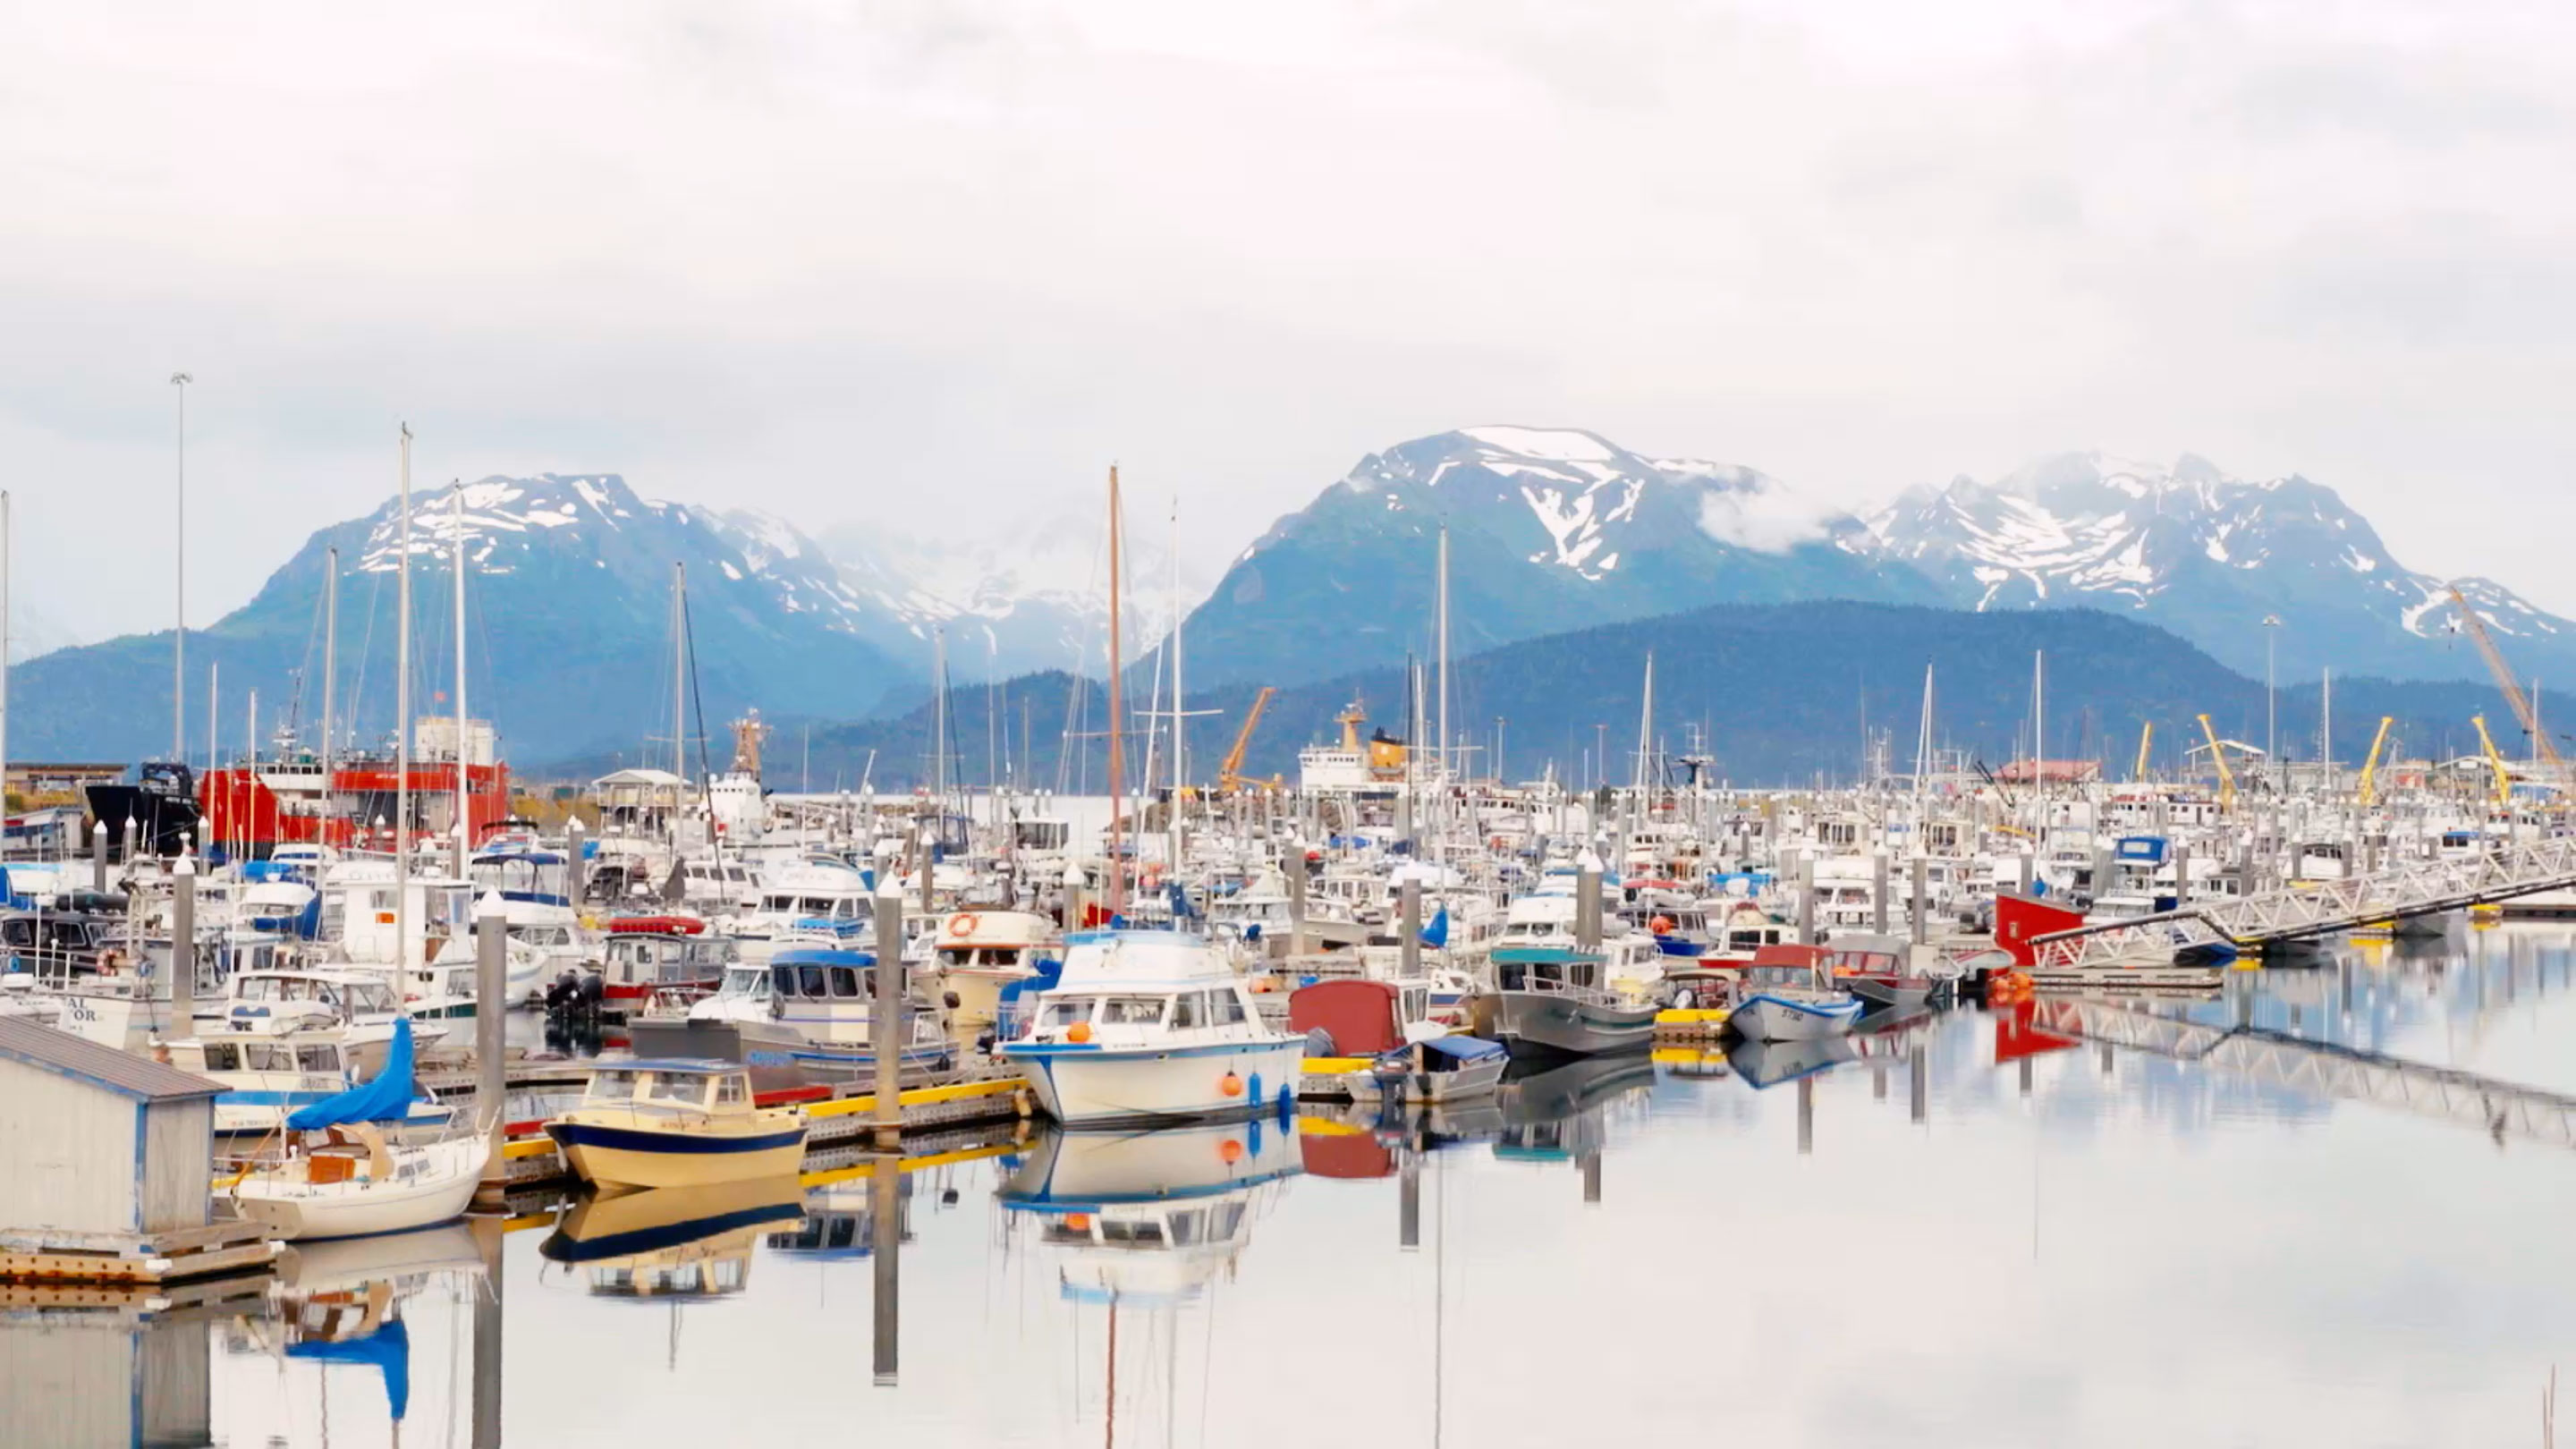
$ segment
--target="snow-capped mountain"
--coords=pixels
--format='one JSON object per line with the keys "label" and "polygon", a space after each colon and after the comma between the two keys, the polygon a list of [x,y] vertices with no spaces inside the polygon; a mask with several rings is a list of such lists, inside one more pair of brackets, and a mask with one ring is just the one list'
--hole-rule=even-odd
{"label": "snow-capped mountain", "polygon": [[[2329,488],[2299,477],[2247,482],[2189,454],[2167,467],[2087,453],[2049,457],[1990,486],[1962,476],[1944,487],[1916,487],[1866,517],[1867,533],[1843,538],[1856,552],[1921,568],[1960,606],[1982,609],[2075,605],[2131,610],[2184,636],[2233,667],[2259,676],[2265,667],[2267,617],[2281,621],[2271,640],[2281,671],[2304,677],[2321,668],[2402,678],[2484,678],[2482,661],[2457,631],[2448,583],[2402,567],[2370,524]],[[2460,580],[2461,591],[2528,670],[2562,673],[2576,657],[2576,629],[2488,580]]]}
{"label": "snow-capped mountain", "polygon": [[1451,650],[1461,656],[1499,643],[1715,603],[1830,598],[1933,603],[1935,592],[1914,569],[1837,541],[1866,534],[1858,520],[1801,496],[1754,470],[1724,464],[1648,457],[1581,430],[1486,426],[1433,435],[1369,455],[1305,509],[1282,520],[1241,554],[1189,622],[1193,679],[1286,683],[1429,653],[1433,646],[1436,534],[1445,525],[1451,545]]}
{"label": "snow-capped mountain", "polygon": [[[498,725],[507,753],[525,765],[595,748],[666,761],[671,745],[673,564],[685,566],[692,655],[689,734],[751,706],[774,715],[859,716],[927,681],[928,655],[871,601],[850,591],[813,543],[781,525],[758,530],[691,505],[642,500],[616,474],[498,478],[413,495],[415,709],[438,713],[455,664],[452,552],[461,535],[467,564],[466,653],[470,708]],[[391,499],[365,517],[316,532],[247,605],[188,639],[191,691],[204,691],[208,666],[220,664],[222,700],[263,699],[263,734],[290,720],[309,729],[316,716],[324,588],[334,547],[340,559],[338,717],[363,744],[382,738],[393,722],[395,606],[402,514]],[[133,757],[167,750],[167,633],[59,650],[17,667],[13,748],[71,758]],[[229,756],[248,720],[228,703],[216,724]],[[205,728],[202,692],[189,705],[192,753]]]}

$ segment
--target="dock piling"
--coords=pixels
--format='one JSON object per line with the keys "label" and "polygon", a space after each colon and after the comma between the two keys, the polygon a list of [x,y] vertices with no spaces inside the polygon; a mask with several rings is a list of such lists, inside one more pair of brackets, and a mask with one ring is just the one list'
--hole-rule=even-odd
{"label": "dock piling", "polygon": [[173,923],[171,947],[171,1015],[163,1040],[173,1040],[194,1034],[194,989],[196,981],[196,939],[195,935],[196,871],[194,860],[183,851],[173,867]]}
{"label": "dock piling", "polygon": [[[875,1083],[872,1123],[875,1145],[882,1151],[892,1152],[899,1144],[901,1132],[900,1074],[907,1002],[902,955],[902,897],[890,874],[877,900],[874,913],[875,949],[870,1025]],[[929,867],[928,848],[925,840],[922,862],[926,880]]]}
{"label": "dock piling", "polygon": [[108,870],[108,826],[102,819],[94,825],[91,840],[92,888],[94,893],[103,894],[107,891]]}
{"label": "dock piling", "polygon": [[[880,1387],[896,1385],[899,1354],[899,1262],[902,1233],[902,1194],[903,1178],[900,1155],[890,1152],[877,1158],[870,1180],[873,1273],[872,1356],[873,1382]],[[888,1088],[880,1084],[880,1101],[888,1094]]]}
{"label": "dock piling", "polygon": [[1928,859],[1918,854],[1910,863],[1910,897],[1911,943],[1919,947],[1928,943]]}
{"label": "dock piling", "polygon": [[497,894],[485,896],[479,904],[472,924],[476,950],[475,1017],[477,1087],[475,1101],[477,1114],[489,1114],[489,1152],[480,1181],[487,1192],[506,1188],[506,1095],[507,939],[506,909]]}
{"label": "dock piling", "polygon": [[1400,945],[1401,975],[1408,981],[1418,978],[1421,973],[1421,888],[1418,878],[1408,877],[1400,887],[1401,938]]}

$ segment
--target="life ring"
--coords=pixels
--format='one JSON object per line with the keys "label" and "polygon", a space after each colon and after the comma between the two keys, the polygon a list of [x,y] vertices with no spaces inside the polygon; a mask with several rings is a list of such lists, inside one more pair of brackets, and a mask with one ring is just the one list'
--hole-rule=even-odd
{"label": "life ring", "polygon": [[964,912],[951,917],[947,924],[948,931],[952,936],[965,937],[972,936],[980,923],[979,914],[971,912]]}

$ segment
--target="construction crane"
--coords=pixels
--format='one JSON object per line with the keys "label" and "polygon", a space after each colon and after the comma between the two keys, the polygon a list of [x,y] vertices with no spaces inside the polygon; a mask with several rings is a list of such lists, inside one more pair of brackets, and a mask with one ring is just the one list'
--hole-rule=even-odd
{"label": "construction crane", "polygon": [[1245,783],[1240,773],[1253,734],[1275,691],[1274,687],[1264,686],[1258,692],[1232,746],[1224,757],[1219,770],[1219,789],[1229,793],[1242,789]]}
{"label": "construction crane", "polygon": [[2538,711],[2492,639],[2480,614],[2471,606],[2456,585],[2446,589],[2454,603],[2456,615],[2473,640],[2521,728],[2532,738],[2535,758],[2546,767],[2553,782],[2566,783],[2567,766],[2544,731]]}
{"label": "construction crane", "polygon": [[2203,730],[2218,774],[2220,786],[2220,807],[2222,811],[2233,811],[2236,799],[2236,789],[2232,771],[2226,761],[2224,747],[2216,735],[2209,716],[2204,713],[2196,716]]}
{"label": "construction crane", "polygon": [[2510,778],[2506,764],[2493,742],[2483,715],[2472,717],[2486,761],[2492,769],[2495,804],[2506,807],[2510,801]]}
{"label": "construction crane", "polygon": [[2141,782],[2146,781],[2153,735],[2153,724],[2151,720],[2143,723],[2132,779]]}
{"label": "construction crane", "polygon": [[2357,790],[2357,804],[2367,810],[2376,803],[2376,770],[2394,718],[2385,715],[2380,722],[2360,775]]}

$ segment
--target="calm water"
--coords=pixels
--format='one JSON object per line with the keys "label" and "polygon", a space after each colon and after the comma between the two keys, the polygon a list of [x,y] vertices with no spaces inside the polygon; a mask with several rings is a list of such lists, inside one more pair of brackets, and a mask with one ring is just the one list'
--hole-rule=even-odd
{"label": "calm water", "polygon": [[[2552,1364],[2576,1371],[2576,1151],[2508,1127],[2338,1096],[2327,1057],[2275,1039],[2303,1038],[2576,1094],[2576,994],[2567,929],[2510,927],[2427,948],[2355,948],[2320,969],[2237,974],[2223,999],[2151,1008],[2236,1033],[2202,1061],[2079,1041],[1969,1009],[1861,1042],[1856,1061],[1740,1060],[1720,1077],[1664,1066],[1525,1084],[1503,1106],[1381,1134],[1326,1119],[961,1147],[873,1203],[871,1174],[784,1192],[576,1213],[534,1205],[501,1236],[499,1419],[509,1444],[678,1446],[767,1441],[1048,1445],[1549,1444],[1674,1431],[1781,1445],[2534,1444]],[[225,1446],[473,1445],[477,1296],[492,1291],[466,1229],[311,1254],[281,1308],[172,1323],[145,1333],[144,1412],[203,1424]],[[902,1228],[896,1382],[875,1385],[873,1206],[892,1201]],[[397,1322],[364,1336],[394,1368],[312,1358],[329,1333]],[[122,1330],[92,1329],[99,1355],[125,1353]],[[641,1246],[648,1257],[556,1261]]]}

